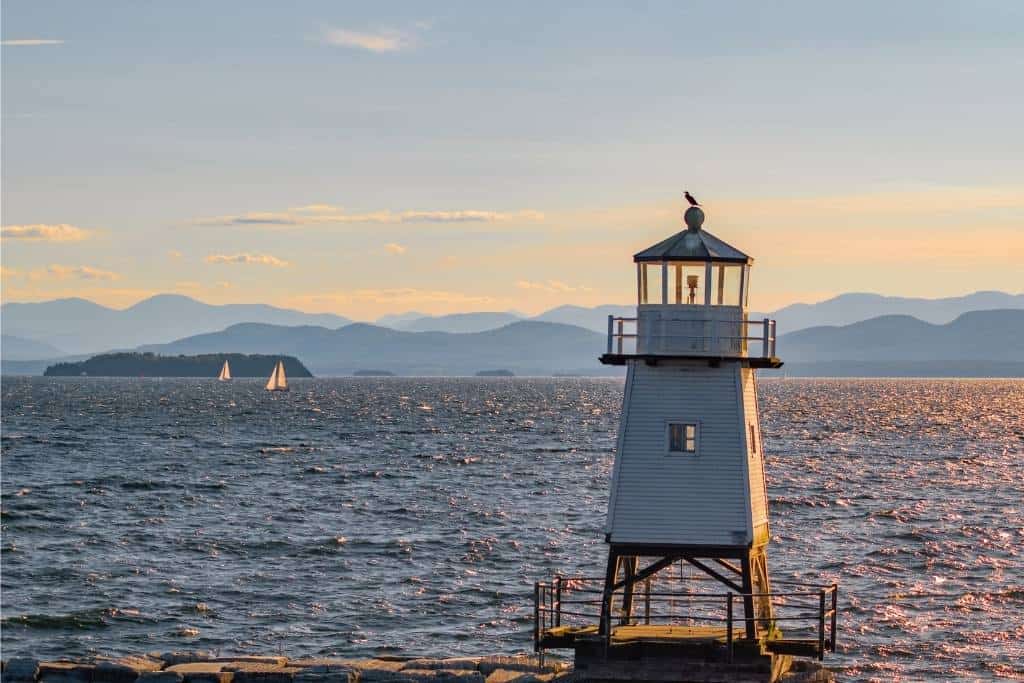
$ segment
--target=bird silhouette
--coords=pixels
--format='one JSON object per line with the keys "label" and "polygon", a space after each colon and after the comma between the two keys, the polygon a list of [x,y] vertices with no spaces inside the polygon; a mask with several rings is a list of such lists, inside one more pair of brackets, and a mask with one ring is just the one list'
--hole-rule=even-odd
{"label": "bird silhouette", "polygon": [[688,191],[684,192],[684,196],[691,206],[699,206],[698,202]]}

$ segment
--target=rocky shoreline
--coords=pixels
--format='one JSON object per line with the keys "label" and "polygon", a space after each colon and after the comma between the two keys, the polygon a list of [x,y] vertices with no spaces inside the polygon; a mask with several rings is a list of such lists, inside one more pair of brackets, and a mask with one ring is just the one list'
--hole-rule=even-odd
{"label": "rocky shoreline", "polygon": [[561,662],[549,660],[542,664],[538,657],[525,655],[511,656],[500,655],[443,659],[390,657],[368,658],[310,658],[292,659],[282,656],[217,656],[202,652],[170,652],[124,657],[98,657],[90,661],[42,661],[25,657],[13,658],[2,663],[2,683],[395,683],[547,683],[572,677],[571,667]]}

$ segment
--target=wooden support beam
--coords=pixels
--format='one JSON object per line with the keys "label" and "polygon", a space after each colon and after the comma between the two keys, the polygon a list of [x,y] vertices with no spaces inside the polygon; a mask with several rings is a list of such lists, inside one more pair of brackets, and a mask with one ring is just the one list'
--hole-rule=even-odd
{"label": "wooden support beam", "polygon": [[739,593],[745,592],[742,587],[723,575],[694,558],[687,556],[683,556],[683,559],[702,571],[711,576],[733,590]]}
{"label": "wooden support beam", "polygon": [[725,560],[720,558],[713,558],[713,561],[717,564],[733,572],[738,575],[742,576],[742,571],[740,568]]}
{"label": "wooden support beam", "polygon": [[[657,561],[648,566],[644,569],[634,574],[631,580],[633,582],[642,581],[672,564],[680,558],[677,556],[670,556]],[[626,580],[615,583],[612,588],[613,592],[618,589],[623,588],[626,584]]]}

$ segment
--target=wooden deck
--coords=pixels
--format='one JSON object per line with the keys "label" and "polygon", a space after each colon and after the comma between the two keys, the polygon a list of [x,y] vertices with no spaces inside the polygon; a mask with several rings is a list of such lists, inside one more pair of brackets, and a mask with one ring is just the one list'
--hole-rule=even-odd
{"label": "wooden deck", "polygon": [[[640,643],[667,645],[676,645],[687,649],[711,644],[726,645],[728,641],[726,628],[705,626],[655,625],[619,625],[612,629],[611,645],[626,645]],[[733,632],[734,647],[753,648],[775,654],[783,654],[819,658],[822,653],[817,640],[807,639],[782,639],[768,640],[761,643],[752,643],[746,640],[744,628],[735,628]],[[578,641],[599,639],[597,625],[575,627],[565,626],[550,628],[539,635],[542,649],[574,648]]]}
{"label": "wooden deck", "polygon": [[[627,625],[613,627],[611,640],[612,644],[622,644],[641,641],[648,642],[676,642],[696,645],[712,643],[727,644],[727,628],[721,627],[683,626],[677,625]],[[541,635],[541,645],[545,648],[571,648],[578,638],[596,637],[598,632],[596,625],[581,627],[557,627],[546,630]],[[735,628],[733,637],[737,642],[745,637],[743,628]]]}

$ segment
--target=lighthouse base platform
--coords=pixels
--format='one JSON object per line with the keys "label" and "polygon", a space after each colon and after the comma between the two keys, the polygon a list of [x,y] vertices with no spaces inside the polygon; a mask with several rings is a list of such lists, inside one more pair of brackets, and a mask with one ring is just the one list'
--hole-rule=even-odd
{"label": "lighthouse base platform", "polygon": [[817,663],[796,661],[789,655],[764,652],[759,644],[735,640],[731,653],[726,649],[726,633],[714,633],[715,629],[672,628],[673,633],[655,633],[641,626],[637,632],[627,631],[614,634],[610,642],[602,636],[578,634],[574,642],[574,669],[577,680],[589,683],[715,683],[719,682],[742,683],[805,683],[834,680],[832,673]]}

